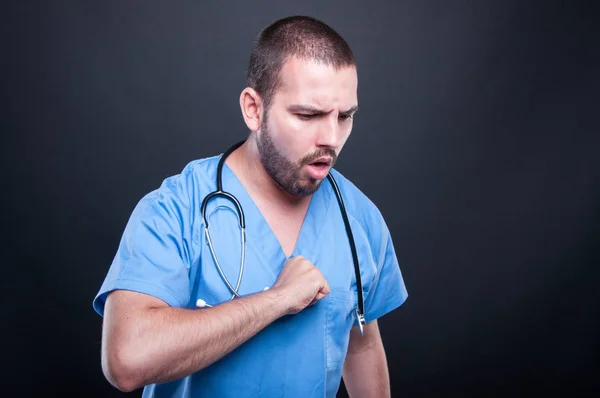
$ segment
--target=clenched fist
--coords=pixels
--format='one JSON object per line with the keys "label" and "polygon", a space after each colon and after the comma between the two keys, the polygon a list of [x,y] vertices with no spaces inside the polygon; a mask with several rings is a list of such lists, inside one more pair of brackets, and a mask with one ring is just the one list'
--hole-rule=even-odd
{"label": "clenched fist", "polygon": [[313,304],[325,297],[331,291],[328,283],[318,268],[313,265],[310,261],[301,256],[297,256],[287,261],[284,265],[272,290],[278,290],[287,302],[288,308],[287,314],[295,314],[301,311],[308,306]]}

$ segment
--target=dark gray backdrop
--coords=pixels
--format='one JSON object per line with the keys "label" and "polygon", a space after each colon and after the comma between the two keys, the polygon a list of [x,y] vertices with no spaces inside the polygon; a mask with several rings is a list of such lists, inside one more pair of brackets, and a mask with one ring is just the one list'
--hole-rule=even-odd
{"label": "dark gray backdrop", "polygon": [[304,13],[324,20],[346,37],[358,58],[360,111],[338,167],[378,205],[389,225],[410,297],[403,307],[379,321],[388,356],[393,396],[517,396],[536,391],[551,395],[581,395],[585,389],[600,387],[595,379],[599,361],[598,275],[599,271],[600,171],[598,129],[598,21],[593,7],[573,2],[340,2],[251,2],[67,1],[63,2],[2,2],[2,126],[4,171],[2,267],[3,389],[20,388],[24,395],[123,396],[103,379],[100,366],[100,320],[90,305],[104,277],[130,213],[139,199],[193,159],[216,154],[247,134],[238,106],[251,41],[262,27],[280,17]]}

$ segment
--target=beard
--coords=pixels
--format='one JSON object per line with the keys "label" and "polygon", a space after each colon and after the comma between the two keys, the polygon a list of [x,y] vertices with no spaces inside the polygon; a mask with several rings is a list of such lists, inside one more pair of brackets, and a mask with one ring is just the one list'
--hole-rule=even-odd
{"label": "beard", "polygon": [[335,151],[330,148],[324,148],[317,151],[302,158],[299,162],[295,163],[286,158],[276,147],[273,142],[268,127],[266,113],[261,125],[261,134],[257,139],[257,145],[260,158],[264,168],[271,177],[283,190],[292,195],[297,196],[308,196],[312,194],[320,187],[322,180],[318,180],[311,178],[302,179],[300,174],[302,167],[311,163],[322,156],[330,156],[332,160],[331,166],[332,168],[337,158]]}

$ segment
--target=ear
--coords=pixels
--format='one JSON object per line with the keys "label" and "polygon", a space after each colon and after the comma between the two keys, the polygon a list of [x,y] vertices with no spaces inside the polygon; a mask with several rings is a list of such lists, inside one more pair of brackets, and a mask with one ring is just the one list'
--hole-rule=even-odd
{"label": "ear", "polygon": [[242,115],[247,126],[251,131],[255,131],[259,130],[261,126],[262,104],[262,98],[254,89],[247,87],[242,92],[240,96],[240,104]]}

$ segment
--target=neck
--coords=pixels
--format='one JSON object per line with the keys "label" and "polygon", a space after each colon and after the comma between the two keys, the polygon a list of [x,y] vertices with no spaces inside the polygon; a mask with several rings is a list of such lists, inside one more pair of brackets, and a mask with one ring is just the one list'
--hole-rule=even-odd
{"label": "neck", "polygon": [[277,184],[264,167],[261,161],[254,134],[252,134],[246,142],[226,159],[226,163],[236,174],[246,189],[252,196],[256,195],[269,202],[285,207],[296,208],[310,202],[310,196],[303,197],[290,194]]}

